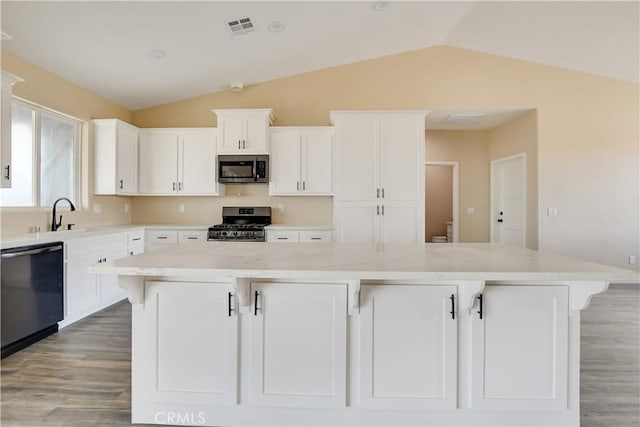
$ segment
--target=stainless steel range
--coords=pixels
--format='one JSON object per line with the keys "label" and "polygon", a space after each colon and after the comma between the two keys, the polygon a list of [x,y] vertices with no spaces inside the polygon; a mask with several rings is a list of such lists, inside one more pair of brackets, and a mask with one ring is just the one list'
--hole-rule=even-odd
{"label": "stainless steel range", "polygon": [[271,207],[223,207],[222,218],[224,223],[215,225],[208,229],[208,241],[244,241],[265,242],[265,226],[271,224]]}

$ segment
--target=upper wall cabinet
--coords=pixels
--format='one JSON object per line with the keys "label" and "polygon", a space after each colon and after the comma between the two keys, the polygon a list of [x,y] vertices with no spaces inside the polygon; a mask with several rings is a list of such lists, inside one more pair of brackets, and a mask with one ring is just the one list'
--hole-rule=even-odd
{"label": "upper wall cabinet", "polygon": [[0,74],[2,82],[1,89],[1,126],[0,159],[2,168],[1,173],[0,188],[11,188],[11,128],[12,119],[11,115],[12,109],[11,105],[12,87],[15,83],[23,81],[22,79],[9,73],[0,70]]}
{"label": "upper wall cabinet", "polygon": [[272,127],[270,131],[270,153],[271,169],[269,188],[269,195],[332,195],[332,165],[333,127]]}
{"label": "upper wall cabinet", "polygon": [[141,129],[139,136],[139,194],[144,195],[219,195],[219,186],[216,180],[216,130],[212,128],[201,128],[175,129]]}
{"label": "upper wall cabinet", "polygon": [[138,173],[137,163],[138,157],[138,128],[116,119],[101,119],[92,121],[94,138],[94,193],[98,195],[135,195],[138,190],[138,183],[137,179]]}
{"label": "upper wall cabinet", "polygon": [[268,144],[269,134],[269,127],[274,118],[272,109],[228,109],[226,110],[212,110],[217,116],[217,126],[219,139],[218,144],[218,154],[269,154],[269,148]]}

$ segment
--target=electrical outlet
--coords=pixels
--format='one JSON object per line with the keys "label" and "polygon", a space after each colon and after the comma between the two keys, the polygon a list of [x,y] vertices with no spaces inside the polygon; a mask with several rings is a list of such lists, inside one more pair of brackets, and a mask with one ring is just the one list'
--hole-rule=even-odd
{"label": "electrical outlet", "polygon": [[635,265],[636,263],[636,257],[632,255],[628,257],[628,263],[631,265]]}
{"label": "electrical outlet", "polygon": [[280,213],[284,213],[285,209],[284,205],[283,204],[279,204],[278,207],[278,212]]}
{"label": "electrical outlet", "polygon": [[101,204],[95,203],[93,205],[93,212],[94,214],[98,214],[102,213],[102,211]]}
{"label": "electrical outlet", "polygon": [[184,213],[185,211],[185,206],[184,204],[180,204],[179,207],[179,211],[180,213]]}
{"label": "electrical outlet", "polygon": [[475,214],[475,208],[473,207],[468,207],[467,210],[467,214]]}
{"label": "electrical outlet", "polygon": [[547,211],[547,216],[550,217],[556,217],[557,215],[557,208],[548,208]]}
{"label": "electrical outlet", "polygon": [[129,212],[130,207],[128,203],[127,202],[124,206],[124,211],[125,213]]}

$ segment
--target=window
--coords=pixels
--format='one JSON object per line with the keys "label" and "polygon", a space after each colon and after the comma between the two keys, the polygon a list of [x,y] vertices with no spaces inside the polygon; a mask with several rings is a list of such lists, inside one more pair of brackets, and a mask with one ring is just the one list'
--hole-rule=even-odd
{"label": "window", "polygon": [[27,207],[52,206],[55,200],[61,196],[79,202],[79,177],[78,168],[81,122],[34,105],[14,100],[12,104],[12,189],[0,189],[0,205],[7,207]]}

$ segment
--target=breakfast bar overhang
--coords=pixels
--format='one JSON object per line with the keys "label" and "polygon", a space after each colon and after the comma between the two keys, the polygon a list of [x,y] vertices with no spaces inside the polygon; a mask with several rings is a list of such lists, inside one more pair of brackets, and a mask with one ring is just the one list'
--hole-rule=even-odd
{"label": "breakfast bar overhang", "polygon": [[313,425],[336,426],[364,425],[379,426],[579,426],[580,311],[587,307],[592,296],[605,291],[610,282],[637,282],[638,273],[552,254],[492,244],[429,244],[401,245],[225,243],[195,242],[91,267],[95,273],[117,275],[132,304],[132,423],[221,426]]}

